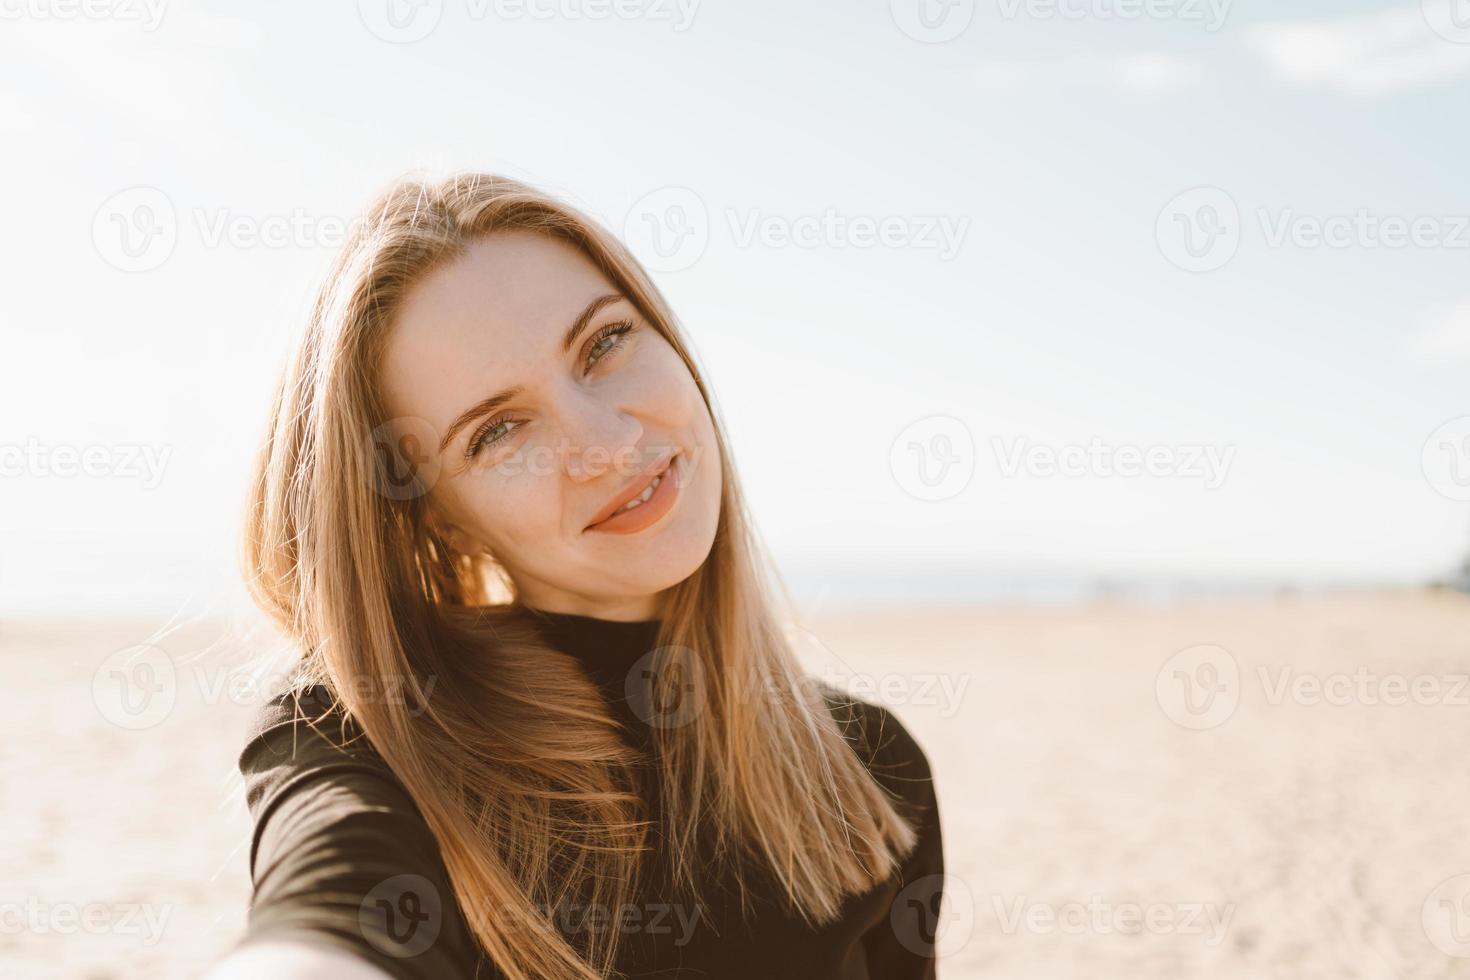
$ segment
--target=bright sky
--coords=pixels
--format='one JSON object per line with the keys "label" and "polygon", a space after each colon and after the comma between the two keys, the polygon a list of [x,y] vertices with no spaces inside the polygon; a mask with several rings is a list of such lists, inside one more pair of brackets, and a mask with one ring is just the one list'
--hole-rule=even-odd
{"label": "bright sky", "polygon": [[715,390],[762,535],[785,569],[938,575],[948,569],[1412,581],[1452,569],[1470,541],[1470,194],[1467,189],[1470,3],[1228,0],[903,0],[801,5],[769,0],[376,0],[330,4],[0,0],[0,170],[6,178],[2,323],[7,381],[0,389],[0,612],[198,608],[237,602],[236,523],[274,377],[343,223],[398,173],[483,168],[533,181],[600,216],[644,257],[687,328]]}

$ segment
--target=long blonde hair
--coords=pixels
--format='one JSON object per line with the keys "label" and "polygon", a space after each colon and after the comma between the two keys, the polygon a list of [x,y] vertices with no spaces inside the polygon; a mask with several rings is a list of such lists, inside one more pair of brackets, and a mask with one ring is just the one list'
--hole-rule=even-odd
{"label": "long blonde hair", "polygon": [[[250,592],[301,651],[300,684],[322,684],[405,786],[437,839],[461,911],[484,952],[512,980],[594,980],[612,972],[619,936],[616,927],[570,937],[555,929],[549,909],[574,896],[595,908],[616,909],[632,902],[647,869],[649,817],[628,771],[640,755],[624,738],[606,703],[574,659],[544,644],[514,597],[513,583],[491,556],[453,554],[428,521],[426,493],[385,492],[381,428],[388,421],[378,386],[378,360],[395,311],[412,284],[490,232],[525,228],[579,247],[684,359],[711,413],[724,475],[719,523],[711,552],[696,572],[668,591],[651,685],[698,684],[699,708],[680,723],[652,727],[665,836],[662,866],[678,893],[699,902],[704,882],[733,881],[747,910],[749,885],[763,875],[790,907],[815,926],[835,920],[844,896],[864,892],[893,873],[917,840],[913,827],[848,744],[820,689],[804,677],[775,607],[774,575],[747,514],[720,420],[667,302],[623,244],[590,218],[520,181],[483,173],[461,173],[436,183],[404,178],[387,189],[355,224],[317,296],[305,330],[279,381],[248,504],[243,559]],[[378,696],[391,679],[404,679],[418,701]]]}

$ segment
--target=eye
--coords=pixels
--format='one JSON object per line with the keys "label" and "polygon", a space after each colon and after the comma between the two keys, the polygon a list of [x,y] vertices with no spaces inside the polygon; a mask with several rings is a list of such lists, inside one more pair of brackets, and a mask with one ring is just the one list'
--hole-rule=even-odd
{"label": "eye", "polygon": [[[623,319],[602,327],[587,344],[586,369],[589,370],[607,356],[621,348],[627,335],[637,328],[631,320]],[[466,458],[473,458],[484,448],[502,440],[515,429],[502,427],[524,424],[519,420],[501,416],[481,425],[468,440],[465,454]]]}
{"label": "eye", "polygon": [[482,448],[500,441],[513,430],[502,431],[490,437],[495,430],[513,423],[520,424],[517,420],[502,416],[481,425],[474,433],[467,444],[466,457],[471,458],[477,455]]}
{"label": "eye", "polygon": [[634,330],[636,325],[630,320],[625,319],[604,326],[590,341],[588,347],[587,368],[591,367],[608,355],[622,347],[625,335]]}

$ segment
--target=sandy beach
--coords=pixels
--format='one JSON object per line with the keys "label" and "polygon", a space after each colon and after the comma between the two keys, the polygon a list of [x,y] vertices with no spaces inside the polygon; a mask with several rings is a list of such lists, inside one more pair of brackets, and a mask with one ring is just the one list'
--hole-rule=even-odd
{"label": "sandy beach", "polygon": [[[943,978],[1444,978],[1470,974],[1470,839],[1464,832],[1470,797],[1458,748],[1470,714],[1470,598],[1448,592],[1263,598],[1151,605],[1127,603],[809,615],[804,656],[812,670],[892,709],[925,746],[938,779],[949,878],[939,937]],[[0,855],[0,978],[145,978],[197,976],[239,937],[246,916],[248,821],[234,764],[246,725],[272,674],[256,687],[237,673],[270,637],[216,622],[192,622],[157,636],[158,622],[51,623],[15,621],[0,624],[0,651],[8,680],[0,695],[8,736],[0,744],[8,839]]]}

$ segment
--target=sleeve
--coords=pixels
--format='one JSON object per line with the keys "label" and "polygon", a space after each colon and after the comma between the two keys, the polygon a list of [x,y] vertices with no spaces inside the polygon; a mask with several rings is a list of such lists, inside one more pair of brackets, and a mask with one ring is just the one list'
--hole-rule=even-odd
{"label": "sleeve", "polygon": [[414,980],[474,977],[479,953],[455,901],[434,836],[403,788],[363,736],[337,713],[324,716],[304,699],[282,696],[263,708],[238,762],[253,823],[250,865],[254,891],[244,944],[263,939],[293,939],[329,944],[360,956],[393,977]]}
{"label": "sleeve", "polygon": [[937,980],[936,945],[945,878],[940,814],[930,762],[915,739],[890,710],[860,700],[853,706],[861,724],[861,741],[869,751],[869,766],[880,783],[904,801],[919,838],[901,865],[895,897],[887,914],[862,937],[870,976],[887,980]]}

